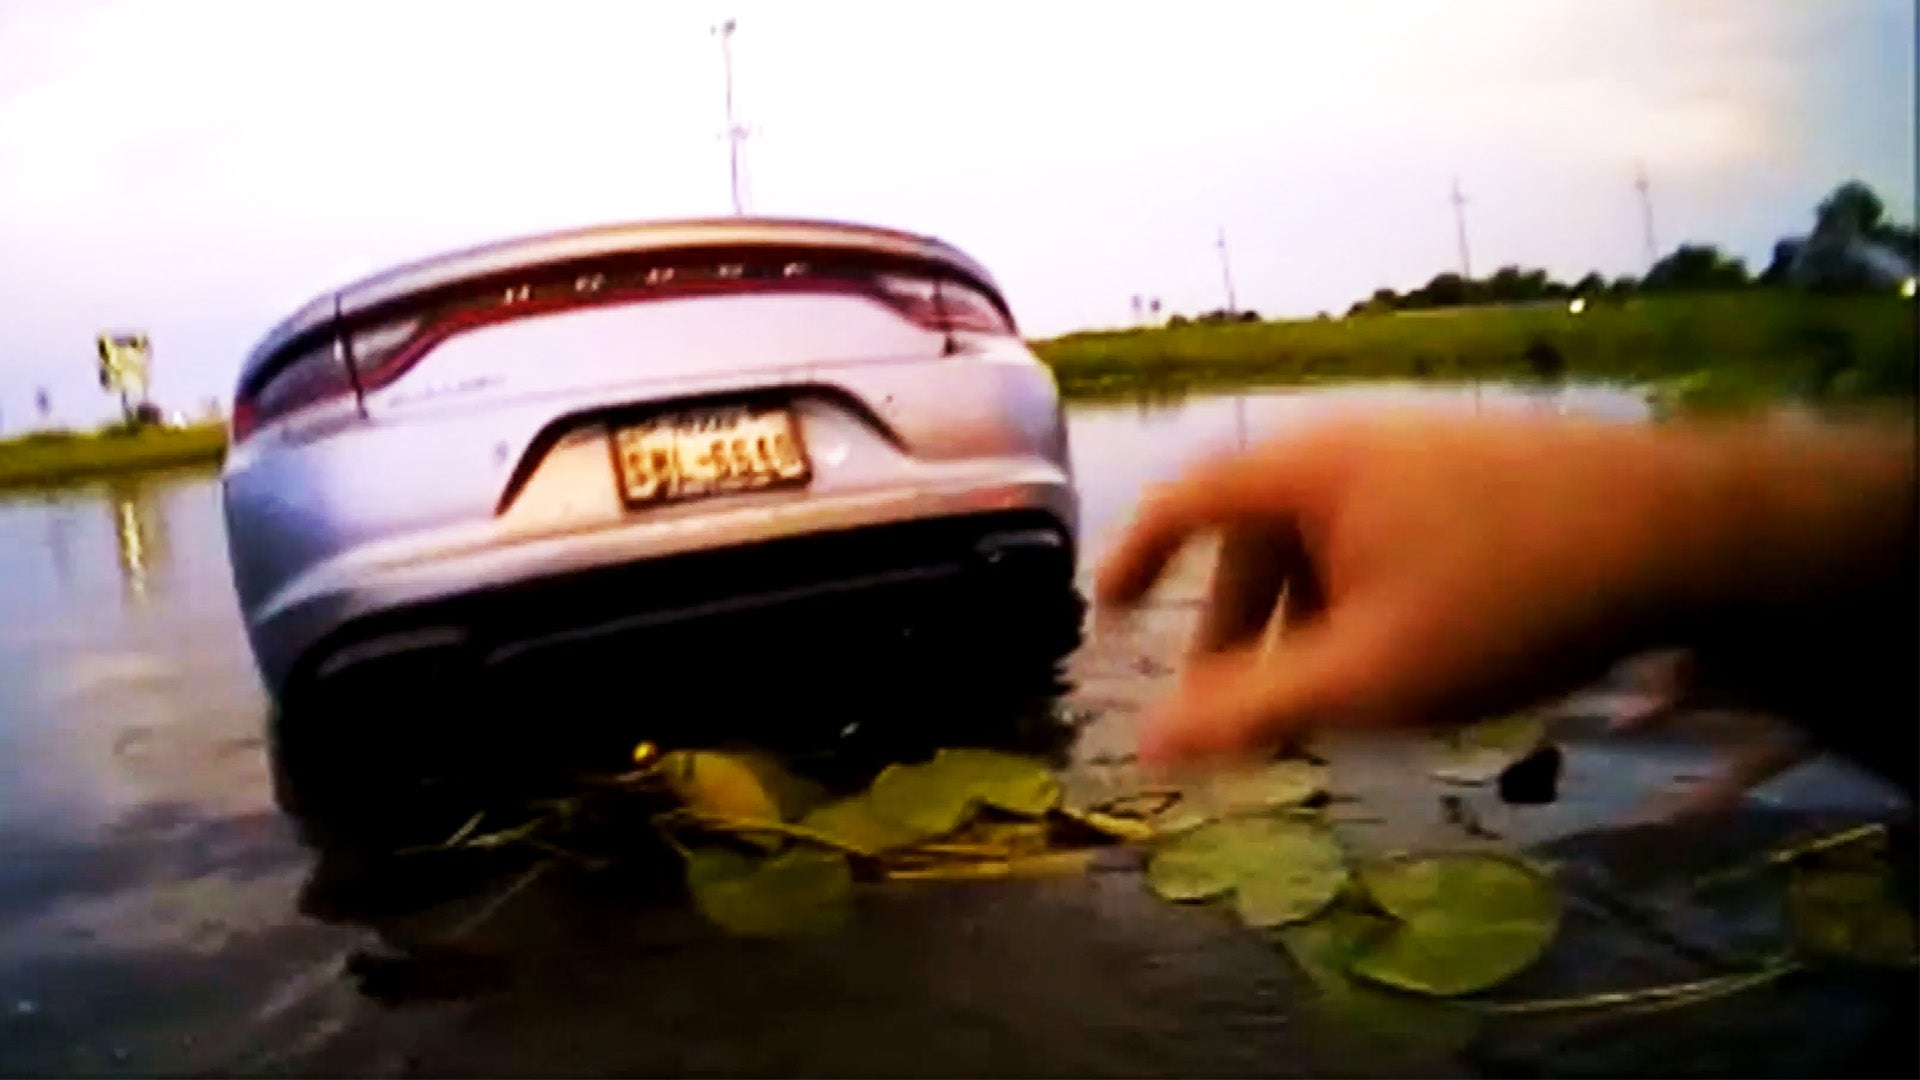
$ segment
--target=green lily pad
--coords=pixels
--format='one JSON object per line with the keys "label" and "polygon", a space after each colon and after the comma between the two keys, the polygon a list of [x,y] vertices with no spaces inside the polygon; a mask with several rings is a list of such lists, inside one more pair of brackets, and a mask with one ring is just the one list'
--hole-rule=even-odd
{"label": "green lily pad", "polygon": [[1158,846],[1148,864],[1146,878],[1149,887],[1162,898],[1178,902],[1207,900],[1232,891],[1240,877],[1242,860],[1236,848],[1235,834],[1222,822],[1200,825],[1171,837]]}
{"label": "green lily pad", "polygon": [[1488,853],[1459,853],[1385,862],[1365,869],[1359,879],[1377,906],[1398,920],[1398,925],[1356,953],[1350,971],[1364,979],[1410,992],[1439,996],[1455,996],[1483,991],[1504,981],[1538,960],[1557,932],[1561,906],[1558,890],[1546,876],[1517,859]]}
{"label": "green lily pad", "polygon": [[877,776],[867,795],[875,814],[926,838],[954,832],[970,820],[977,806],[984,805],[1027,816],[1039,816],[1059,805],[1061,793],[1059,783],[1043,762],[989,750],[943,749],[923,765],[890,765]]}
{"label": "green lily pad", "polygon": [[1311,822],[1270,818],[1234,818],[1202,825],[1164,840],[1156,849],[1146,869],[1148,886],[1165,899],[1195,902],[1242,890],[1236,906],[1251,925],[1273,926],[1309,917],[1333,901],[1349,875],[1341,849],[1325,829]]}
{"label": "green lily pad", "polygon": [[800,819],[798,825],[827,840],[866,854],[874,855],[911,846],[939,834],[921,831],[878,815],[866,795],[856,795],[820,806]]}
{"label": "green lily pad", "polygon": [[827,802],[830,796],[825,787],[814,779],[794,773],[778,756],[761,750],[734,750],[728,754],[752,772],[785,821],[797,822],[808,813]]}
{"label": "green lily pad", "polygon": [[1321,913],[1341,892],[1350,877],[1345,853],[1327,829],[1306,822],[1282,822],[1286,828],[1273,832],[1261,860],[1245,869],[1234,889],[1235,908],[1247,926],[1276,927],[1304,921]]}
{"label": "green lily pad", "polygon": [[1545,724],[1543,718],[1531,713],[1519,713],[1486,720],[1452,731],[1440,741],[1439,759],[1430,770],[1430,775],[1446,782],[1469,786],[1489,784],[1508,767],[1534,751],[1545,740]]}
{"label": "green lily pad", "polygon": [[1471,1043],[1481,1024],[1474,1012],[1444,1002],[1361,983],[1347,973],[1356,956],[1372,942],[1394,931],[1394,920],[1337,905],[1318,918],[1279,929],[1274,936],[1317,991],[1307,999],[1313,1022],[1300,1026],[1325,1058],[1346,1063],[1353,1075],[1427,1075]]}
{"label": "green lily pad", "polygon": [[1254,769],[1236,769],[1216,774],[1208,782],[1206,800],[1227,814],[1300,806],[1327,790],[1328,771],[1325,766],[1298,759],[1286,759],[1269,763]]}
{"label": "green lily pad", "polygon": [[1044,814],[1061,804],[1061,787],[1050,768],[1036,759],[990,750],[970,748],[946,748],[938,751],[927,767],[952,776],[955,782],[968,787],[979,802],[1013,814],[1036,817]]}
{"label": "green lily pad", "polygon": [[705,917],[724,930],[740,936],[775,937],[830,932],[843,924],[851,908],[852,876],[844,857],[837,853],[798,844],[768,858],[755,859],[725,848],[700,848],[687,853],[686,881],[695,905]]}
{"label": "green lily pad", "polygon": [[1885,867],[1796,868],[1789,880],[1786,904],[1792,940],[1799,952],[1820,959],[1867,966],[1908,967],[1916,962],[1916,915],[1900,902],[1895,881]]}
{"label": "green lily pad", "polygon": [[719,751],[697,750],[675,750],[662,757],[657,769],[673,793],[688,809],[703,815],[733,821],[781,821],[780,806],[754,766],[739,756]]}

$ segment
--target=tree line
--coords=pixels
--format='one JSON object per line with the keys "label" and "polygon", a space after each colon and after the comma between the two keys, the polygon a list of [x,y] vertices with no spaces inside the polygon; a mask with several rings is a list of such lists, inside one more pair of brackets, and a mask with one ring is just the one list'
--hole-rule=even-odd
{"label": "tree line", "polygon": [[1350,307],[1348,315],[1556,301],[1625,299],[1628,295],[1796,286],[1831,292],[1861,291],[1878,287],[1887,270],[1863,260],[1861,242],[1904,261],[1904,274],[1920,263],[1920,239],[1914,225],[1888,221],[1883,201],[1865,184],[1851,180],[1837,188],[1816,208],[1814,229],[1804,238],[1784,238],[1775,244],[1770,263],[1757,275],[1751,274],[1744,261],[1710,244],[1683,244],[1654,263],[1644,275],[1607,278],[1593,271],[1571,283],[1555,280],[1546,270],[1504,265],[1486,278],[1470,278],[1455,272],[1441,272],[1424,285],[1402,294],[1384,287]]}

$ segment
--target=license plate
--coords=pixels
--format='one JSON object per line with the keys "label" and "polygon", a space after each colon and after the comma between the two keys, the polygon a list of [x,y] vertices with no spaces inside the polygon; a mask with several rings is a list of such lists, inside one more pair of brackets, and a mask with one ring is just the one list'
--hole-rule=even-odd
{"label": "license plate", "polygon": [[629,504],[650,504],[806,482],[811,470],[789,409],[736,406],[684,410],[615,429],[614,439],[616,467],[623,497]]}

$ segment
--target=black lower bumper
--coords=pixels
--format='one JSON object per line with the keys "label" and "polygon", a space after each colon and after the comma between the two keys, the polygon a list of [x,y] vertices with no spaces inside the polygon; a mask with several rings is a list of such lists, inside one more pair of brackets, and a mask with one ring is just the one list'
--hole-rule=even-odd
{"label": "black lower bumper", "polygon": [[334,634],[311,653],[294,688],[426,666],[487,670],[579,662],[659,665],[662,671],[706,666],[709,659],[738,671],[800,657],[809,664],[906,638],[939,639],[958,632],[981,644],[1009,643],[1062,656],[1078,642],[1079,608],[1073,589],[1075,550],[1060,524],[1045,514],[1009,513],[887,525],[681,555],[488,590],[361,620]]}

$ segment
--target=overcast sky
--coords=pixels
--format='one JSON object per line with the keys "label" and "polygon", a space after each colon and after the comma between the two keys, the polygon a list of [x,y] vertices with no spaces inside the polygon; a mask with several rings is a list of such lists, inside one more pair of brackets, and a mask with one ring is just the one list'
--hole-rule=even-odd
{"label": "overcast sky", "polygon": [[1566,276],[1644,268],[1633,164],[1646,162],[1660,242],[1715,241],[1761,266],[1776,236],[1804,230],[1819,197],[1849,176],[1872,183],[1903,220],[1915,210],[1915,18],[1912,0],[1287,0],[1157,3],[657,3],[638,0],[0,0],[0,431],[29,424],[35,386],[51,387],[58,416],[91,419],[109,408],[92,381],[92,335],[106,326],[148,329],[155,345],[157,397],[171,405],[227,393],[239,359],[266,327],[313,294],[385,264],[501,236],[612,220],[714,214],[728,209],[719,48],[708,27],[736,14],[737,104],[754,133],[746,150],[750,211],[858,220],[942,235],[981,259],[999,278],[1030,335],[1125,322],[1135,292],[1190,312],[1223,303],[1215,230],[1226,229],[1240,302],[1270,315],[1338,311],[1378,286],[1411,287],[1458,262],[1447,192],[1456,173],[1466,192],[1475,270],[1519,262]]}

